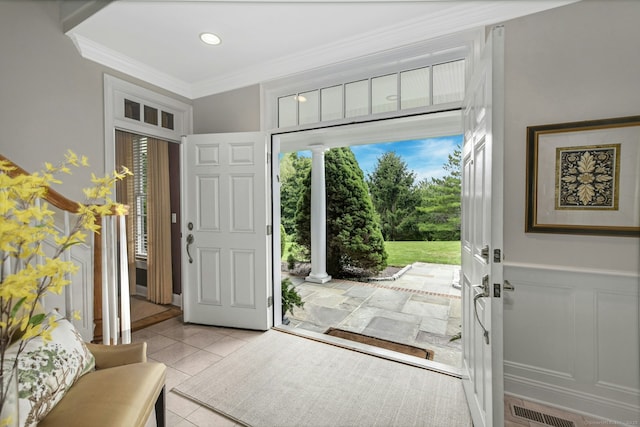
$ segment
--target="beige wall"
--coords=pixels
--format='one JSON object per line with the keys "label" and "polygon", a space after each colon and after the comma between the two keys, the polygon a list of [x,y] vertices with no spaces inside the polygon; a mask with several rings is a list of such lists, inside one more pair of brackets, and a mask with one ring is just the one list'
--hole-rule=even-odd
{"label": "beige wall", "polygon": [[194,100],[194,134],[208,133],[239,132],[260,131],[260,84],[247,87]]}
{"label": "beige wall", "polygon": [[27,170],[32,171],[39,169],[44,161],[59,161],[68,148],[88,157],[92,168],[78,171],[71,177],[65,179],[60,191],[69,198],[82,199],[81,189],[89,184],[90,170],[99,174],[104,173],[103,88],[103,74],[108,73],[188,103],[190,101],[131,78],[82,58],[69,38],[63,34],[59,18],[59,3],[55,1],[22,1],[0,1],[0,130],[0,152]]}
{"label": "beige wall", "polygon": [[526,126],[627,116],[640,114],[640,24],[640,2],[632,0],[592,1],[588,0],[507,22],[505,26],[505,94],[505,205],[504,244],[506,260],[512,262],[568,266],[580,269],[600,269],[639,273],[640,269],[640,244],[638,238],[597,237],[524,233],[525,203]]}
{"label": "beige wall", "polygon": [[515,288],[515,292],[504,292],[504,386],[507,393],[630,425],[640,423],[640,363],[638,277],[640,270],[640,240],[635,238],[525,233],[525,194],[526,126],[640,115],[640,52],[638,41],[640,37],[640,1],[585,1],[510,21],[505,24],[505,147],[504,250],[506,259],[504,276]]}

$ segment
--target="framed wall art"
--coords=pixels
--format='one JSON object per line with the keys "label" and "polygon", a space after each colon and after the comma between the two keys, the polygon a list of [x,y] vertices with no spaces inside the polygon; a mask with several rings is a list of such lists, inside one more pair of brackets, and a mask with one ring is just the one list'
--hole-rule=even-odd
{"label": "framed wall art", "polygon": [[640,116],[627,117],[527,127],[526,200],[525,232],[625,236],[640,237]]}

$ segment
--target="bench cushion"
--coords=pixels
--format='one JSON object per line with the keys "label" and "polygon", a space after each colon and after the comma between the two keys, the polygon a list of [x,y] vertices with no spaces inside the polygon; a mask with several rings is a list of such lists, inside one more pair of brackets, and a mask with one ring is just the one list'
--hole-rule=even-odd
{"label": "bench cushion", "polygon": [[[54,329],[46,328],[50,333],[51,341],[45,341],[42,335],[30,339],[21,353],[18,362],[19,402],[19,426],[35,426],[63,397],[67,391],[81,376],[93,370],[95,365],[94,356],[89,352],[80,335],[71,323],[54,310],[43,321],[44,325],[55,324]],[[15,361],[20,343],[15,342],[8,350],[5,355],[4,371]]]}
{"label": "bench cushion", "polygon": [[128,426],[133,427],[144,426],[153,409],[157,398],[164,387],[166,372],[166,367],[163,363],[148,362],[146,363],[137,363],[95,371],[80,378],[62,399],[38,425],[40,427],[64,426],[71,427],[119,427]]}

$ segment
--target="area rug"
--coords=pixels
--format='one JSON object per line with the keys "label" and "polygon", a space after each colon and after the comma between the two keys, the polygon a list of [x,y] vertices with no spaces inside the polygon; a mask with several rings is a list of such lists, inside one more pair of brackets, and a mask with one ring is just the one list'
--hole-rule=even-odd
{"label": "area rug", "polygon": [[243,425],[259,427],[290,426],[321,427],[328,426],[472,426],[471,420],[460,379],[279,331],[269,330],[240,349],[174,388],[174,392],[205,406]]}
{"label": "area rug", "polygon": [[164,305],[154,304],[140,297],[132,296],[130,300],[131,322],[133,332],[171,318],[176,317],[182,314],[181,308],[171,305]]}
{"label": "area rug", "polygon": [[328,335],[345,339],[402,353],[433,361],[434,352],[430,350],[386,340],[335,328],[330,328],[324,333]]}

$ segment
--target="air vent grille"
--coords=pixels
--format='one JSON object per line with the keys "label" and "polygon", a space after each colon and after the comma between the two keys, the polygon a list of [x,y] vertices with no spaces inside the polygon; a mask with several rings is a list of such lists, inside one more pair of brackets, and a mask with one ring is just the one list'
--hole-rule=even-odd
{"label": "air vent grille", "polygon": [[555,427],[577,427],[573,421],[561,418],[548,414],[515,405],[512,405],[512,414],[517,417]]}

